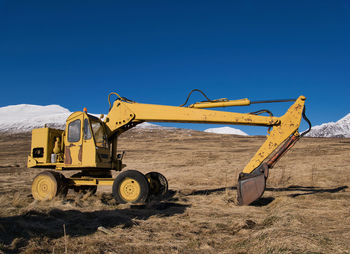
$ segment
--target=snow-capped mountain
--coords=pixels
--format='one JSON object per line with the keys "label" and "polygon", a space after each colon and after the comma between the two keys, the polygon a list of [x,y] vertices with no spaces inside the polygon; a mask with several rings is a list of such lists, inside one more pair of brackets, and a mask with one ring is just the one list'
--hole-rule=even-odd
{"label": "snow-capped mountain", "polygon": [[24,104],[14,105],[4,107],[0,107],[0,131],[16,133],[21,132],[27,132],[34,128],[42,127],[46,124],[47,126],[62,129],[64,128],[66,119],[71,113],[69,110],[58,105],[52,105],[44,106]]}
{"label": "snow-capped mountain", "polygon": [[220,127],[218,128],[209,128],[205,130],[204,131],[204,132],[220,134],[232,134],[244,136],[248,136],[248,134],[238,129],[237,129],[230,127]]}
{"label": "snow-capped mountain", "polygon": [[331,122],[312,127],[311,131],[307,134],[306,135],[306,136],[313,137],[343,137],[350,138],[350,113],[336,122]]}

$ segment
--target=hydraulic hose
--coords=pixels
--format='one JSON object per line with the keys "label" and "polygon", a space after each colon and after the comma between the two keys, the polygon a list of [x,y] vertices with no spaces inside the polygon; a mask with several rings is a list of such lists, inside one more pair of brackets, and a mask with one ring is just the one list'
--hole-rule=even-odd
{"label": "hydraulic hose", "polygon": [[309,133],[312,127],[311,121],[307,118],[306,113],[306,109],[305,105],[302,113],[302,115],[303,119],[307,122],[309,126],[308,130],[307,130],[302,133],[301,134],[300,136],[302,137],[308,133],[308,131]]}
{"label": "hydraulic hose", "polygon": [[287,102],[292,102],[297,100],[295,99],[278,99],[276,100],[267,100],[255,101],[251,101],[251,104],[257,104],[266,103]]}
{"label": "hydraulic hose", "polygon": [[112,106],[110,100],[110,96],[113,95],[117,95],[119,99],[122,99],[122,97],[118,94],[114,92],[111,92],[108,96],[109,110],[110,111]]}
{"label": "hydraulic hose", "polygon": [[200,92],[207,100],[208,101],[212,101],[212,100],[208,98],[204,92],[198,89],[193,89],[188,95],[186,101],[178,107],[182,107],[186,105],[190,97],[193,92]]}

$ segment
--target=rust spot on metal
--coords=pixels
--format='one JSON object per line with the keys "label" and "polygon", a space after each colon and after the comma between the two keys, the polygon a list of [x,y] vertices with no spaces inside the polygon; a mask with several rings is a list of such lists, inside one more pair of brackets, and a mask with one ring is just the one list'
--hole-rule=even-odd
{"label": "rust spot on metal", "polygon": [[70,150],[70,146],[65,146],[64,159],[64,163],[67,164],[72,164],[72,160]]}
{"label": "rust spot on metal", "polygon": [[269,149],[272,149],[276,147],[277,145],[277,143],[269,142]]}
{"label": "rust spot on metal", "polygon": [[78,154],[78,159],[81,163],[82,161],[82,146],[80,146]]}

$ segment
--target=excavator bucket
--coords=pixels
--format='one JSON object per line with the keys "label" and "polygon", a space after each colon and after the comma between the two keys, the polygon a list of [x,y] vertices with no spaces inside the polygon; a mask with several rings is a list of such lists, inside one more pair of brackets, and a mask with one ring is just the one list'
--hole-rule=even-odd
{"label": "excavator bucket", "polygon": [[268,161],[263,163],[258,167],[250,173],[240,173],[238,181],[237,189],[238,193],[238,197],[237,197],[239,205],[248,205],[260,198],[263,194],[265,190],[266,185],[266,181],[268,177],[269,169],[273,168],[277,161],[299,140],[301,136],[297,133],[290,136],[285,142],[278,150]]}
{"label": "excavator bucket", "polygon": [[263,163],[263,164],[253,171],[252,173],[248,174],[241,173],[238,180],[237,190],[238,192],[238,197],[237,197],[239,206],[240,205],[248,205],[260,198],[263,194],[265,190],[266,184],[266,180],[268,176],[268,167],[266,163]]}

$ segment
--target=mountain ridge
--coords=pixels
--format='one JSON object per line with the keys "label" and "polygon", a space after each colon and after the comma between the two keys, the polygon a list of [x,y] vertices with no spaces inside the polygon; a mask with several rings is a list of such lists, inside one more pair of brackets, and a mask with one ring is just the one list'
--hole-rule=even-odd
{"label": "mountain ridge", "polygon": [[332,122],[324,123],[320,125],[313,126],[310,132],[306,134],[306,136],[313,137],[341,137],[350,138],[350,113],[345,116],[336,122]]}

